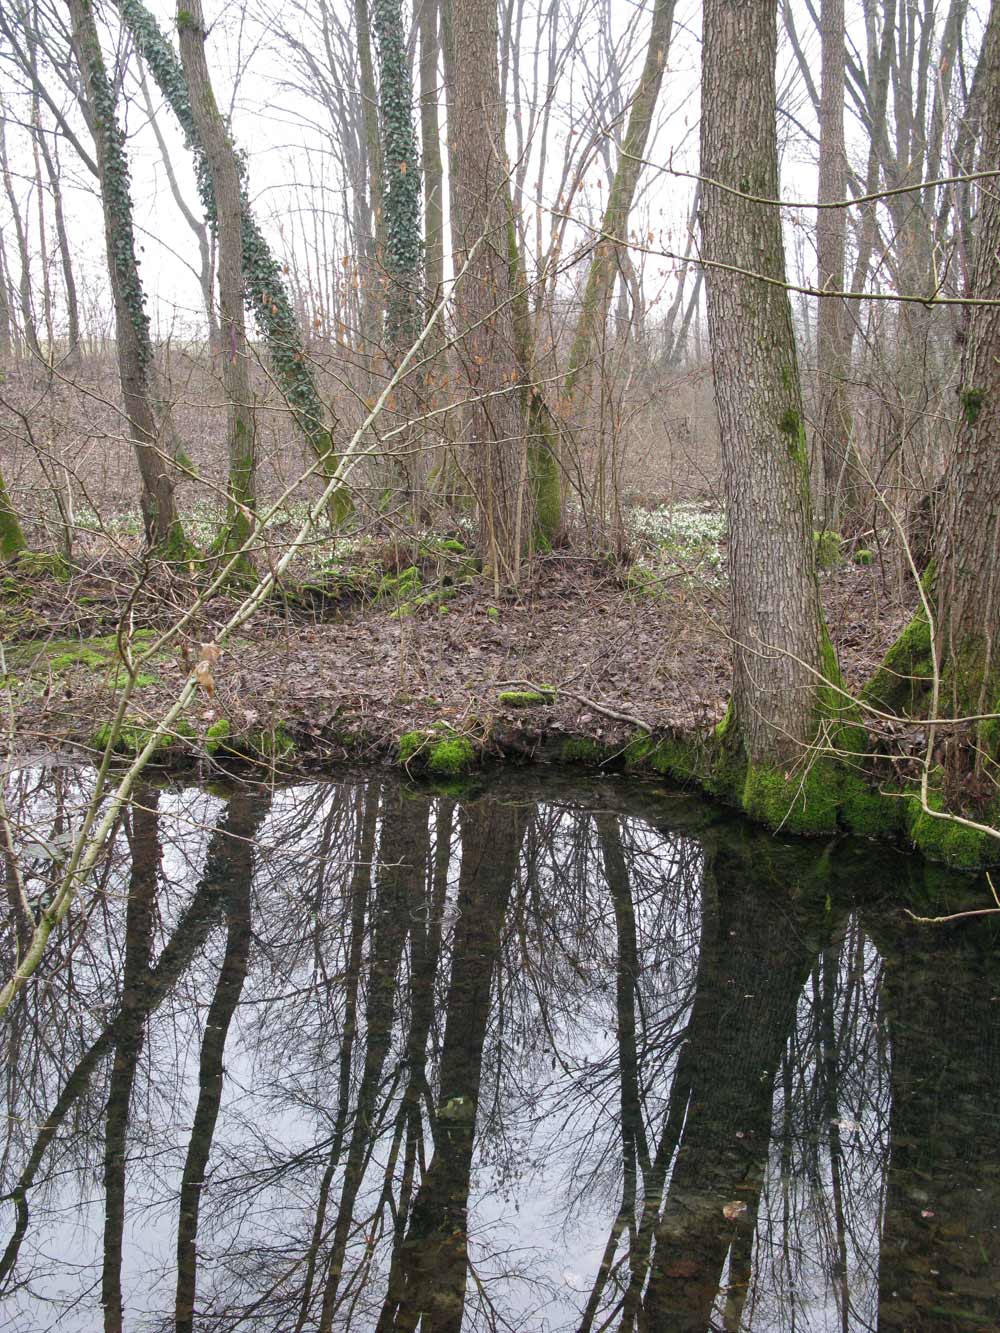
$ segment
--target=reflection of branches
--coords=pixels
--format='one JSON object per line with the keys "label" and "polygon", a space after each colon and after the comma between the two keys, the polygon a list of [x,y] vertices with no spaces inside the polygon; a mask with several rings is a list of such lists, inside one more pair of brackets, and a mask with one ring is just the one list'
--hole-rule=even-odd
{"label": "reflection of branches", "polygon": [[5,1284],[11,1276],[29,1223],[28,1196],[51,1142],[87,1088],[96,1069],[127,1032],[141,1026],[169,994],[204,943],[215,920],[228,885],[231,845],[230,839],[252,839],[261,818],[238,794],[229,801],[224,819],[212,834],[204,872],[193,898],[144,983],[140,1004],[127,1012],[121,1007],[72,1068],[50,1112],[46,1115],[25,1164],[11,1190],[4,1197],[15,1205],[16,1223],[0,1262],[0,1284]]}

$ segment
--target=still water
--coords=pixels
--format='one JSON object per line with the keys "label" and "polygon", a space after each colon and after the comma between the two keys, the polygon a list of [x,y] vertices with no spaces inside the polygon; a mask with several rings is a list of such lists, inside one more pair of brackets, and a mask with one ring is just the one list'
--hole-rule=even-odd
{"label": "still water", "polygon": [[[382,772],[286,787],[142,788],[95,891],[86,895],[5,1026],[0,1275],[0,1327],[20,1332],[114,1330],[421,1330],[888,1331],[1000,1330],[1000,922],[988,916],[942,927],[914,924],[901,903],[949,911],[971,886],[892,852],[842,840],[822,845],[769,838],[719,810],[647,784],[510,777],[460,799],[408,789]],[[47,770],[15,776],[30,893],[43,895],[53,849],[86,790],[86,773]],[[2,939],[6,975],[15,926]]]}

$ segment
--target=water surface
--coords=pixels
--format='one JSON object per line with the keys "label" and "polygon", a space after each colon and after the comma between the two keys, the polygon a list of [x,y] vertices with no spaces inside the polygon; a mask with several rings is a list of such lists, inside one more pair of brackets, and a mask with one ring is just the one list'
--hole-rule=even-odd
{"label": "water surface", "polygon": [[[1000,1330],[1000,990],[993,919],[919,927],[899,910],[903,901],[948,910],[970,886],[895,853],[843,840],[821,845],[770,838],[712,807],[646,784],[507,778],[463,799],[410,790],[382,772],[282,788],[142,789],[97,889],[84,897],[6,1026],[0,1324],[13,1330],[416,1330],[892,1330]],[[48,770],[18,775],[13,786],[33,894],[43,896],[53,849],[88,786],[86,773]]]}

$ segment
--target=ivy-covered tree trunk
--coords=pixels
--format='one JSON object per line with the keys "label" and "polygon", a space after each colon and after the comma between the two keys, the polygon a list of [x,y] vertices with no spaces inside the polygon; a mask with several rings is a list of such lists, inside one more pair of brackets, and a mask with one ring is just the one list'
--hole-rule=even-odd
{"label": "ivy-covered tree trunk", "polygon": [[[421,173],[415,133],[412,80],[400,0],[373,0],[371,15],[379,68],[379,122],[381,132],[385,220],[384,275],[384,345],[388,362],[394,369],[415,341],[421,327],[422,241],[420,222]],[[419,508],[420,457],[411,428],[398,437],[390,463],[391,486]],[[413,381],[407,378],[401,385],[396,407],[405,424],[417,415]]]}
{"label": "ivy-covered tree trunk", "polygon": [[[178,0],[177,20],[181,55],[188,82],[192,113],[204,151],[216,207],[215,219],[218,242],[219,321],[221,346],[221,369],[226,396],[229,469],[226,523],[213,548],[224,558],[242,547],[251,533],[256,502],[255,483],[255,428],[242,296],[242,205],[239,172],[235,151],[215,101],[205,54],[205,27],[201,0]],[[251,560],[245,553],[240,562],[241,572],[250,572]]]}
{"label": "ivy-covered tree trunk", "polygon": [[816,738],[824,635],[814,558],[805,435],[795,342],[788,298],[779,210],[744,197],[778,198],[775,83],[776,15],[773,0],[705,0],[701,140],[703,258],[706,264],[708,314],[730,536],[729,566],[734,667],[729,738],[741,746],[748,764],[742,801],[752,813],[773,819],[772,802],[787,809],[796,791],[795,778],[786,776]]}
{"label": "ivy-covered tree trunk", "polygon": [[[241,183],[241,221],[244,300],[267,347],[278,384],[294,420],[320,462],[323,476],[332,477],[338,464],[324,410],[303,344],[295,313],[283,279],[281,264],[275,259],[251,212],[244,179]],[[175,115],[193,155],[198,187],[206,217],[215,218],[215,203],[208,166],[191,109],[186,79],[179,59],[142,0],[115,0],[119,13],[157,85]],[[352,507],[348,491],[340,489],[331,503],[331,519],[346,517]]]}
{"label": "ivy-covered tree trunk", "polygon": [[[971,295],[976,300],[994,302],[970,307],[961,365],[957,438],[945,476],[935,539],[936,558],[934,576],[939,659],[944,685],[939,709],[960,717],[1000,712],[1000,413],[1000,197],[993,181],[982,181]],[[1000,157],[1000,0],[993,0],[981,56],[983,121],[979,166],[982,171],[994,169]],[[997,778],[996,762],[1000,756],[1000,723],[993,720],[975,724],[977,747],[966,751],[966,763],[989,764],[990,776]]]}
{"label": "ivy-covered tree trunk", "polygon": [[372,0],[372,22],[379,65],[379,90],[386,235],[384,260],[387,282],[385,326],[390,358],[407,351],[419,332],[422,241],[420,226],[421,177],[414,126],[412,81],[400,0]]}
{"label": "ivy-covered tree trunk", "polygon": [[152,402],[153,351],[135,252],[128,163],[124,151],[124,135],[117,122],[114,90],[108,80],[90,0],[69,0],[73,44],[88,104],[100,183],[108,264],[114,303],[117,351],[125,414],[136,454],[142,483],[142,507],[147,545],[177,559],[187,551],[176,507],[173,482],[158,441]]}
{"label": "ivy-covered tree trunk", "polygon": [[470,401],[467,427],[479,520],[479,543],[484,565],[497,583],[518,583],[522,552],[531,520],[528,503],[526,444],[513,313],[516,287],[508,250],[508,183],[497,55],[497,15],[491,0],[451,0],[451,39],[445,42],[453,238],[457,271],[468,259],[468,267],[458,284],[455,299],[457,352]]}

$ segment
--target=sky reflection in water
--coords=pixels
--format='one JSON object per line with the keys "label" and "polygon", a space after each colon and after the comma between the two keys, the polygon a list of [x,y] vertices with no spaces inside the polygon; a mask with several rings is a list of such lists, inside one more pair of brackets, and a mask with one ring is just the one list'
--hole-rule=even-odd
{"label": "sky reflection in water", "polygon": [[[463,800],[408,790],[382,773],[274,790],[141,790],[98,894],[84,900],[8,1023],[0,1319],[9,1329],[376,1330],[402,1329],[659,1330],[995,1330],[1000,1328],[1000,1181],[996,1090],[1000,1083],[1000,992],[993,920],[934,930],[907,921],[899,901],[950,902],[969,885],[882,849],[774,840],[697,801],[625,781],[502,780]],[[20,775],[20,819],[54,831],[86,793],[86,773],[48,771]],[[42,847],[29,888],[45,891]]]}

